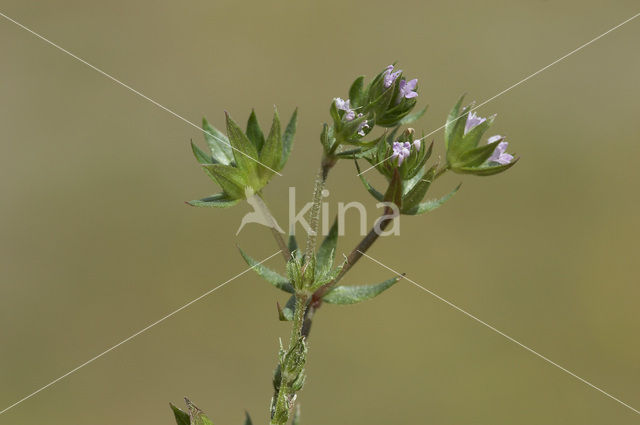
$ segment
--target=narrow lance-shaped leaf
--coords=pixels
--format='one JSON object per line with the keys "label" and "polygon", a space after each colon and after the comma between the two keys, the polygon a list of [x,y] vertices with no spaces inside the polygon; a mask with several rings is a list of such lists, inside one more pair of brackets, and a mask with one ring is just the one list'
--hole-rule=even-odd
{"label": "narrow lance-shaped leaf", "polygon": [[212,157],[203,151],[192,141],[191,142],[192,151],[195,157],[200,164],[209,164],[214,163],[214,161]]}
{"label": "narrow lance-shaped leaf", "polygon": [[197,207],[206,207],[227,208],[236,205],[241,199],[231,199],[226,193],[221,193],[197,200],[188,201],[187,204]]}
{"label": "narrow lance-shaped leaf", "polygon": [[442,205],[447,201],[458,191],[461,186],[461,184],[454,189],[450,192],[444,196],[438,199],[429,200],[418,205],[410,210],[402,212],[403,214],[410,215],[416,215],[432,211]]}
{"label": "narrow lance-shaped leaf", "polygon": [[277,171],[280,171],[285,165],[290,155],[292,149],[294,137],[296,131],[297,125],[297,117],[298,109],[296,108],[293,113],[286,128],[282,137],[282,154],[280,163]]}
{"label": "narrow lance-shaped leaf", "polygon": [[444,132],[445,146],[448,148],[452,135],[458,119],[461,105],[465,95],[462,95],[452,109],[447,117]]}
{"label": "narrow lance-shaped leaf", "polygon": [[248,138],[233,119],[229,115],[228,113],[225,113],[226,119],[228,138],[234,149],[233,154],[236,163],[239,169],[243,170],[251,179],[256,175],[257,166],[263,167],[258,162],[258,152],[253,143]]}
{"label": "narrow lance-shaped leaf", "polygon": [[350,102],[353,107],[358,107],[363,105],[364,99],[364,94],[363,90],[364,82],[364,76],[359,76],[353,83],[350,88],[349,92],[349,96]]}
{"label": "narrow lance-shaped leaf", "polygon": [[244,252],[242,249],[238,248],[242,256],[249,266],[251,266],[256,273],[268,282],[277,288],[286,292],[293,293],[294,291],[293,287],[287,278],[268,268],[262,264],[260,264],[255,260]]}
{"label": "narrow lance-shaped leaf", "polygon": [[352,304],[371,299],[375,297],[391,287],[401,279],[401,277],[397,276],[380,283],[371,285],[349,286],[339,286],[333,289],[323,297],[323,301],[330,304],[347,305]]}
{"label": "narrow lance-shaped leaf", "polygon": [[294,318],[295,309],[296,301],[295,295],[291,295],[283,309],[279,304],[277,304],[279,315],[279,321],[292,321]]}
{"label": "narrow lance-shaped leaf", "polygon": [[244,425],[253,425],[252,422],[251,418],[248,412],[246,410],[245,412],[245,420]]}
{"label": "narrow lance-shaped leaf", "polygon": [[[282,155],[282,143],[280,123],[279,115],[277,109],[275,109],[271,128],[266,141],[260,154],[260,160],[270,168],[274,170],[279,167]],[[260,167],[260,173],[263,178],[269,178],[273,173],[273,171],[265,167]]]}
{"label": "narrow lance-shaped leaf", "polygon": [[361,172],[357,161],[354,161],[357,169],[358,175],[363,184],[370,194],[377,200],[381,202],[383,201],[384,197],[384,195],[371,186],[368,181],[364,178],[362,173]]}
{"label": "narrow lance-shaped leaf", "polygon": [[507,164],[501,165],[490,166],[474,167],[461,167],[456,169],[457,172],[472,174],[479,176],[488,176],[497,174],[505,171],[513,166],[520,159],[516,157],[516,159]]}
{"label": "narrow lance-shaped leaf", "polygon": [[222,164],[228,165],[232,163],[234,159],[231,145],[226,135],[210,125],[206,118],[203,118],[203,129],[206,141],[212,153],[213,158],[218,162]]}
{"label": "narrow lance-shaped leaf", "polygon": [[265,140],[263,133],[260,127],[254,110],[253,109],[249,117],[247,124],[247,129],[246,133],[248,138],[255,146],[257,151],[259,152],[264,144]]}
{"label": "narrow lance-shaped leaf", "polygon": [[170,406],[174,414],[177,425],[190,425],[190,419],[189,414],[183,411],[171,403],[170,402]]}

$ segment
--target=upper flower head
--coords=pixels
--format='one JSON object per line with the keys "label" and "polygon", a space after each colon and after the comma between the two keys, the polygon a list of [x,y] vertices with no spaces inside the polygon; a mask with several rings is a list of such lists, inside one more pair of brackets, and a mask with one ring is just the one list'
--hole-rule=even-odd
{"label": "upper flower head", "polygon": [[355,112],[351,107],[350,103],[350,99],[344,100],[340,98],[335,98],[334,101],[337,109],[345,111],[345,115],[344,116],[345,120],[350,121],[354,119],[355,117]]}
{"label": "upper flower head", "polygon": [[418,81],[417,79],[413,79],[408,82],[404,79],[399,82],[399,96],[400,100],[403,97],[408,99],[417,97],[418,93],[415,90]]}
{"label": "upper flower head", "polygon": [[476,114],[476,113],[472,111],[470,112],[469,112],[467,120],[465,125],[464,134],[465,135],[474,128],[479,125],[486,121],[486,118],[481,117]]}
{"label": "upper flower head", "polygon": [[[496,147],[492,155],[488,158],[487,162],[494,162],[503,165],[509,164],[514,158],[513,155],[506,153],[506,150],[508,146],[508,142],[502,140]],[[496,142],[499,140],[504,139],[504,137],[499,135],[495,135],[488,139],[488,144]]]}
{"label": "upper flower head", "polygon": [[408,142],[393,142],[393,151],[392,158],[398,158],[398,166],[400,166],[406,157],[410,156],[410,152],[411,144]]}
{"label": "upper flower head", "polygon": [[402,71],[403,70],[399,70],[395,72],[392,72],[394,68],[394,66],[393,65],[389,65],[384,72],[384,76],[383,85],[385,89],[390,87],[401,73]]}

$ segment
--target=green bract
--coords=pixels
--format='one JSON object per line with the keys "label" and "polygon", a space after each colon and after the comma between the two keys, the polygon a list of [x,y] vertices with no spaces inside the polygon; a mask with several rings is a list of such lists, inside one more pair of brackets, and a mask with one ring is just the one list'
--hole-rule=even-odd
{"label": "green bract", "polygon": [[187,202],[191,205],[202,207],[230,207],[246,197],[245,192],[249,187],[256,194],[265,186],[273,175],[283,169],[291,152],[297,121],[297,109],[293,114],[283,134],[282,132],[278,112],[275,108],[271,128],[266,139],[260,127],[253,110],[248,120],[246,132],[243,132],[233,119],[225,113],[227,136],[216,129],[203,118],[203,129],[208,147],[207,153],[191,142],[194,155],[204,170],[221,188],[224,192],[198,200]]}
{"label": "green bract", "polygon": [[518,159],[514,160],[507,164],[492,164],[487,162],[502,139],[479,146],[480,139],[493,123],[495,115],[488,118],[483,122],[472,128],[469,132],[465,134],[465,127],[473,105],[461,106],[464,97],[463,95],[452,109],[447,118],[444,137],[447,150],[446,156],[448,168],[457,173],[470,174],[485,176],[496,174],[505,171],[514,165]]}

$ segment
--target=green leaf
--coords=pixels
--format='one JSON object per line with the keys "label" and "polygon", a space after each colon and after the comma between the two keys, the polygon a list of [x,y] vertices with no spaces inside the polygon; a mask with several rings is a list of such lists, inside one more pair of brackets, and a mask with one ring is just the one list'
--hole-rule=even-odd
{"label": "green leaf", "polygon": [[460,163],[465,167],[477,167],[481,165],[492,155],[495,150],[496,146],[504,139],[502,139],[495,142],[477,147],[461,154],[459,158]]}
{"label": "green leaf", "polygon": [[399,281],[401,277],[394,277],[378,284],[354,286],[339,286],[333,289],[323,297],[323,301],[332,304],[344,305],[353,304],[370,299],[375,297],[389,288]]}
{"label": "green leaf", "polygon": [[203,128],[206,141],[212,153],[212,157],[218,162],[222,164],[228,165],[232,163],[234,158],[232,148],[227,136],[209,124],[205,117],[203,119]]}
{"label": "green leaf", "polygon": [[359,107],[363,105],[364,99],[363,85],[364,80],[364,76],[360,76],[353,82],[350,88],[349,93],[350,104],[354,107]]}
{"label": "green leaf", "polygon": [[294,318],[295,309],[296,301],[295,295],[292,295],[288,300],[283,309],[278,303],[279,321],[292,321]]}
{"label": "green leaf", "polygon": [[517,158],[510,163],[503,165],[488,166],[476,167],[461,167],[456,169],[455,171],[460,173],[473,174],[479,176],[488,176],[497,174],[505,171],[510,168],[518,162],[519,158]]}
{"label": "green leaf", "polygon": [[213,422],[205,415],[203,411],[196,406],[189,400],[185,398],[186,403],[189,411],[191,421],[191,425],[213,425]]}
{"label": "green leaf", "polygon": [[438,199],[435,199],[424,202],[409,210],[403,212],[403,214],[410,215],[416,215],[425,213],[433,210],[441,206],[447,201],[458,191],[461,186],[461,184],[454,189],[450,192],[444,196]]}
{"label": "green leaf", "polygon": [[187,204],[197,207],[206,207],[227,208],[236,205],[241,199],[233,199],[229,198],[227,194],[223,193],[212,195],[212,196],[197,200],[188,201]]}
{"label": "green leaf", "polygon": [[459,120],[458,118],[460,115],[460,108],[465,96],[464,93],[459,99],[452,109],[447,117],[444,132],[445,145],[448,149],[450,143],[453,132]]}
{"label": "green leaf", "polygon": [[183,411],[171,403],[170,402],[170,406],[173,411],[177,425],[190,425],[190,419],[189,414]]}
{"label": "green leaf", "polygon": [[205,153],[192,141],[191,142],[192,151],[195,157],[200,164],[209,164],[214,163],[214,162],[213,158]]}
{"label": "green leaf", "polygon": [[402,207],[402,212],[409,211],[418,205],[422,201],[426,194],[433,180],[435,173],[436,166],[434,166],[403,196]]}
{"label": "green leaf", "polygon": [[330,115],[334,121],[334,123],[336,126],[336,128],[340,128],[337,126],[339,126],[341,122],[341,118],[338,111],[335,100],[334,99],[331,103],[330,108]]}
{"label": "green leaf", "polygon": [[253,425],[252,422],[251,418],[248,412],[246,410],[245,412],[245,420],[244,425]]}
{"label": "green leaf", "polygon": [[265,139],[256,117],[255,111],[254,112],[253,108],[247,123],[247,129],[246,133],[248,138],[255,146],[257,151],[260,152],[265,142]]}
{"label": "green leaf", "polygon": [[338,220],[336,218],[328,234],[324,239],[318,250],[316,268],[323,270],[330,269],[334,262],[336,254],[336,249],[338,234]]}
{"label": "green leaf", "polygon": [[278,171],[283,169],[288,159],[292,149],[294,137],[296,131],[297,123],[297,117],[298,109],[296,108],[293,113],[286,128],[282,137],[282,154],[281,161],[277,170]]}
{"label": "green leaf", "polygon": [[[283,147],[282,143],[280,123],[279,115],[277,109],[275,109],[271,128],[268,137],[260,154],[260,158],[263,163],[272,169],[277,169],[280,165]],[[274,172],[264,167],[261,167],[260,172],[264,179],[270,177]]]}
{"label": "green leaf", "polygon": [[357,170],[360,179],[365,187],[374,198],[379,201],[382,202],[384,198],[384,195],[371,186],[367,180],[362,175],[357,161],[354,160]]}
{"label": "green leaf", "polygon": [[253,268],[254,271],[265,280],[270,283],[277,288],[286,292],[290,293],[294,293],[293,287],[287,278],[259,263],[251,257],[245,253],[242,249],[238,248],[242,256],[249,266]]}
{"label": "green leaf", "polygon": [[[257,176],[256,171],[258,166],[263,167],[257,163],[259,157],[257,149],[231,117],[226,113],[227,132],[230,143],[234,147],[233,154],[236,163],[239,169],[246,173],[249,177],[252,180]],[[256,183],[256,182],[251,180],[251,183]]]}
{"label": "green leaf", "polygon": [[424,108],[419,111],[412,114],[407,115],[399,121],[398,125],[407,125],[416,121],[422,117],[426,112],[429,106],[425,106]]}
{"label": "green leaf", "polygon": [[217,182],[230,199],[243,199],[245,196],[245,189],[247,185],[246,179],[242,172],[236,168],[228,165],[218,164],[205,164],[201,166],[213,180]]}

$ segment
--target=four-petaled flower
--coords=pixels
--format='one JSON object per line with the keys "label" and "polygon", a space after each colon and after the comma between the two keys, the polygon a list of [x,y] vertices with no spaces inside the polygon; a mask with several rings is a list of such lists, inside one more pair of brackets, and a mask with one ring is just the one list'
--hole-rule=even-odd
{"label": "four-petaled flower", "polygon": [[394,68],[394,65],[389,65],[386,69],[384,73],[383,85],[385,89],[390,87],[395,81],[400,74],[401,74],[402,70],[399,70],[395,72],[392,72]]}
{"label": "four-petaled flower", "polygon": [[486,118],[481,117],[476,114],[475,112],[471,111],[470,111],[465,125],[464,134],[465,135],[474,128],[479,125],[486,121]]}
{"label": "four-petaled flower", "polygon": [[[487,161],[490,162],[494,162],[503,165],[509,164],[514,158],[513,155],[506,153],[506,150],[508,146],[508,142],[502,140],[496,147],[494,151]],[[488,139],[488,145],[504,138],[504,137],[499,135],[495,135]]]}
{"label": "four-petaled flower", "polygon": [[404,79],[400,81],[398,88],[399,88],[399,99],[405,98],[409,99],[414,98],[418,96],[418,94],[415,90],[417,85],[418,79],[413,79],[408,82]]}
{"label": "four-petaled flower", "polygon": [[340,98],[335,98],[334,101],[337,109],[345,111],[344,117],[346,121],[350,121],[354,119],[355,117],[355,112],[351,107],[350,103],[350,99],[344,100]]}
{"label": "four-petaled flower", "polygon": [[410,152],[411,144],[408,142],[393,142],[393,151],[392,158],[398,158],[398,166],[400,166],[406,157],[410,156]]}

